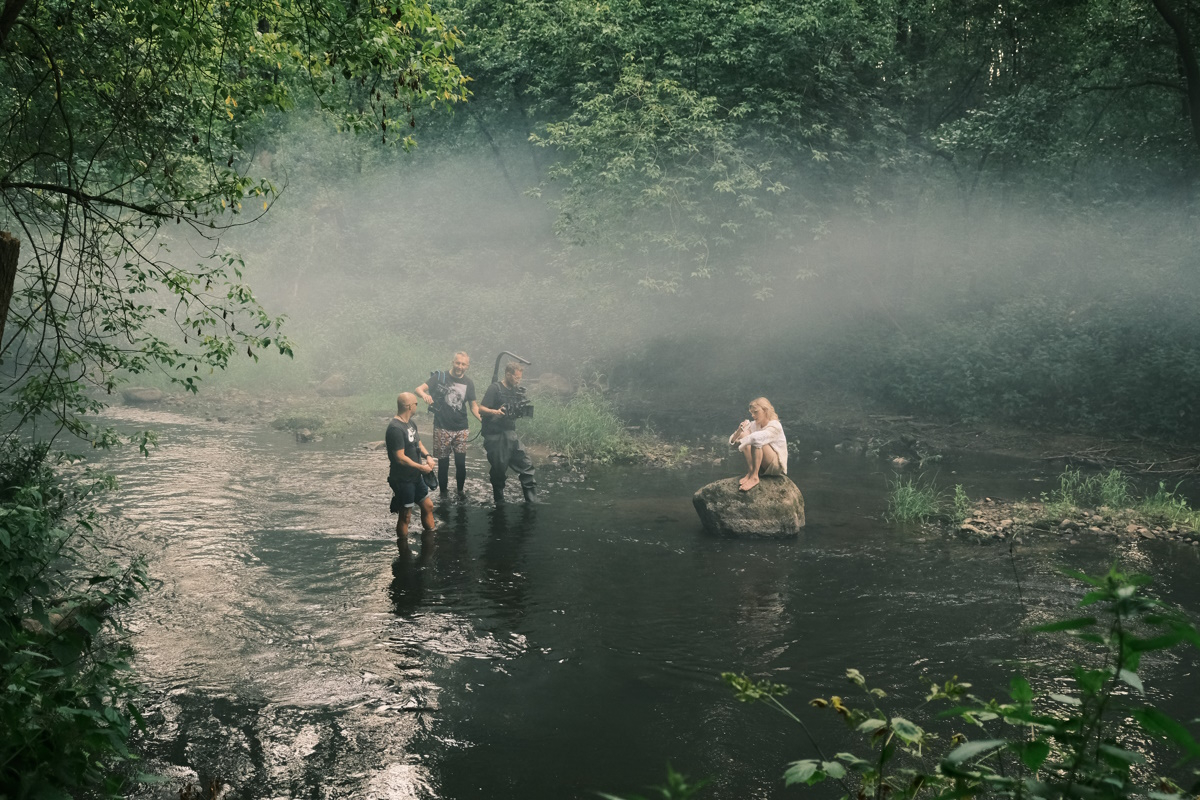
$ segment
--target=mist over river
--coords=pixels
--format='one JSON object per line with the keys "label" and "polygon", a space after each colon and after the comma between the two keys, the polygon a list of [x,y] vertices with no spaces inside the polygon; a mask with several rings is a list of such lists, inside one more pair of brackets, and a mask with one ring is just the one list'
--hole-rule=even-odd
{"label": "mist over river", "polygon": [[[927,722],[937,709],[921,709],[927,685],[917,676],[970,680],[982,696],[1004,696],[1015,657],[1046,662],[1069,651],[1060,640],[1026,634],[1028,626],[1067,616],[1082,592],[1059,574],[1061,567],[1103,572],[1114,560],[1155,577],[1155,591],[1195,616],[1200,612],[1200,562],[1194,549],[1158,541],[1043,541],[987,546],[884,523],[888,469],[856,458],[794,459],[790,472],[807,500],[808,525],[796,541],[728,541],[703,534],[690,500],[694,489],[739,470],[734,462],[676,469],[597,468],[581,473],[547,465],[538,469],[544,505],[492,510],[481,451],[471,447],[467,501],[437,507],[439,526],[433,551],[398,559],[383,454],[342,438],[298,445],[292,434],[135,408],[112,408],[105,415],[118,428],[159,430],[162,443],[149,459],[125,450],[98,459],[121,481],[111,512],[114,548],[147,556],[152,585],[129,613],[149,732],[137,742],[145,771],[170,776],[172,783],[140,788],[138,798],[177,797],[181,783],[218,781],[242,798],[586,798],[598,792],[639,793],[664,779],[667,765],[693,778],[709,777],[714,798],[773,798],[803,794],[783,787],[787,762],[815,755],[799,727],[763,707],[741,705],[718,677],[722,671],[742,671],[792,686],[787,702],[832,753],[857,744],[832,713],[805,706],[812,696],[854,695],[843,674],[851,666],[889,693],[895,711]],[[1179,720],[1198,715],[1194,653],[1151,659],[1141,671],[1152,698]],[[962,461],[943,463],[974,494],[1030,495],[1046,485],[1026,462]]]}

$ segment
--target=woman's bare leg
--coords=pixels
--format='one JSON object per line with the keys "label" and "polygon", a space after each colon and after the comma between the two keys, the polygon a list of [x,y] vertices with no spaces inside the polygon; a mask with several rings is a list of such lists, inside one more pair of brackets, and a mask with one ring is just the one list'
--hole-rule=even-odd
{"label": "woman's bare leg", "polygon": [[762,464],[763,458],[763,448],[759,446],[752,446],[747,449],[747,457],[750,467],[748,475],[740,481],[739,485],[740,491],[748,491],[759,483],[759,470]]}
{"label": "woman's bare leg", "polygon": [[745,457],[746,463],[746,473],[741,477],[740,481],[744,481],[754,474],[754,463],[753,446],[749,445],[744,445],[740,448]]}

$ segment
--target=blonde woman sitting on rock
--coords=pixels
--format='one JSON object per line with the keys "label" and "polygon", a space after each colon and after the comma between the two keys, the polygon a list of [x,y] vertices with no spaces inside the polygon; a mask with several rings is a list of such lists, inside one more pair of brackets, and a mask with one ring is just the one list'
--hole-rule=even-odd
{"label": "blonde woman sitting on rock", "polygon": [[739,481],[740,491],[748,491],[759,483],[761,476],[787,475],[787,447],[785,435],[774,408],[765,397],[759,397],[749,404],[751,419],[743,421],[729,439],[730,445],[742,451],[746,458],[747,472]]}

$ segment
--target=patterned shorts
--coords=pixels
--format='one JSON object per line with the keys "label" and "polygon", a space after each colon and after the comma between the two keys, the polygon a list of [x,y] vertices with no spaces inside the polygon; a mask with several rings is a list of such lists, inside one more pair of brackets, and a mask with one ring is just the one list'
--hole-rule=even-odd
{"label": "patterned shorts", "polygon": [[434,441],[433,454],[435,458],[448,458],[452,453],[466,453],[469,434],[468,429],[458,430],[445,430],[438,428],[434,428]]}

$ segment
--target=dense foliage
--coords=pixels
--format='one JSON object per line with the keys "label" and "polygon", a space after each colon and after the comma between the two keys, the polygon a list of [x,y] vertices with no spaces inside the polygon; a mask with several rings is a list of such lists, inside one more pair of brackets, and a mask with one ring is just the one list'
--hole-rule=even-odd
{"label": "dense foliage", "polygon": [[0,795],[11,798],[69,796],[73,790],[102,790],[106,796],[122,796],[123,777],[114,764],[133,758],[126,744],[138,713],[130,701],[134,692],[119,613],[145,584],[141,566],[96,565],[97,553],[88,537],[96,521],[91,505],[95,494],[109,487],[104,479],[70,478],[43,446],[29,448],[8,441],[0,454],[0,687]]}

